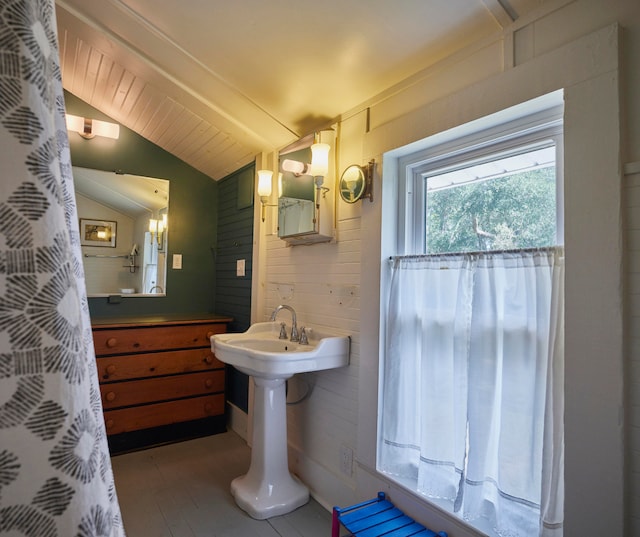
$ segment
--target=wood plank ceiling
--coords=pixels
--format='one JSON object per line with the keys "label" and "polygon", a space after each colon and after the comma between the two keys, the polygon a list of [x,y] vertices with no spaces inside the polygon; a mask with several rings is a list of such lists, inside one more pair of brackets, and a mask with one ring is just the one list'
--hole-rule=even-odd
{"label": "wood plank ceiling", "polygon": [[58,29],[64,89],[216,180],[251,162],[259,152],[277,149],[330,124],[339,115],[370,103],[389,89],[461,49],[500,33],[518,18],[541,5],[544,0],[410,0],[391,2],[384,0],[330,0],[318,1],[256,0],[56,0]]}

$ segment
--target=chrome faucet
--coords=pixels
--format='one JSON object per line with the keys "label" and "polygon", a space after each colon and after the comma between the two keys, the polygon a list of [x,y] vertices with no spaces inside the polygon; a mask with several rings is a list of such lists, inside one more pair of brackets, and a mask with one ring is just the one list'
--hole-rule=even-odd
{"label": "chrome faucet", "polygon": [[[275,308],[272,314],[270,320],[275,321],[278,313],[283,309],[290,311],[292,318],[292,325],[290,341],[294,342],[298,342],[299,338],[297,324],[297,319],[295,311],[291,306],[287,305],[280,305]],[[284,338],[286,338],[286,332],[284,332]],[[281,329],[281,338],[283,333]]]}

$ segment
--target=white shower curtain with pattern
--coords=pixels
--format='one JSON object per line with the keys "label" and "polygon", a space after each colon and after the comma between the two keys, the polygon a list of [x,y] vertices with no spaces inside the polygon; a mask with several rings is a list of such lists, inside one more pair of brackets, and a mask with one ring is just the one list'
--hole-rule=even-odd
{"label": "white shower curtain with pattern", "polygon": [[55,19],[54,0],[3,0],[0,5],[0,258],[0,534],[51,537],[124,536],[105,433],[79,243],[79,235],[66,127]]}

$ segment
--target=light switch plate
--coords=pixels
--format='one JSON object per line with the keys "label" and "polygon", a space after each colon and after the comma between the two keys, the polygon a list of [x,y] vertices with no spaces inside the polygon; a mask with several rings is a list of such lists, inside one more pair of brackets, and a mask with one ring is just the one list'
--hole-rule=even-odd
{"label": "light switch plate", "polygon": [[237,262],[237,277],[241,277],[245,276],[245,259],[238,259]]}
{"label": "light switch plate", "polygon": [[172,268],[175,269],[182,269],[182,254],[173,254],[172,264]]}

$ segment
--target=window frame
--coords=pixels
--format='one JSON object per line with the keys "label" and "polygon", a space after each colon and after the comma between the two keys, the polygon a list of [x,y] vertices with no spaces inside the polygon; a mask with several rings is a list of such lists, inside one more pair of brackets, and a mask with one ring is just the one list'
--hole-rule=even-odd
{"label": "window frame", "polygon": [[554,142],[556,152],[556,245],[564,244],[564,225],[563,173],[564,163],[563,136],[563,106],[555,106],[545,110],[502,123],[489,128],[441,142],[435,141],[433,145],[428,145],[417,151],[406,154],[398,159],[398,191],[396,255],[425,255],[426,235],[426,184],[425,175],[450,166],[454,169],[458,166],[462,168],[466,162],[479,159],[494,160],[490,156],[502,153],[515,153],[526,148],[533,148],[544,145],[546,141]]}

